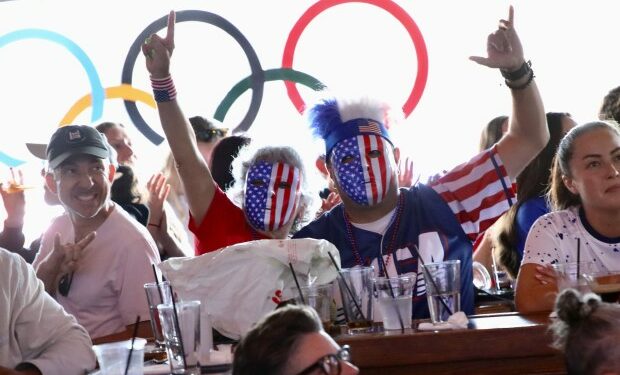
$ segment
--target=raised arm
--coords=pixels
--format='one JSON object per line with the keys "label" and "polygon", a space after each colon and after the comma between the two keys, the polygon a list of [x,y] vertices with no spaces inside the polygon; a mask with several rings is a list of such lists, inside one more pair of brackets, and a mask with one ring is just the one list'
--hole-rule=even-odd
{"label": "raised arm", "polygon": [[500,20],[498,30],[488,36],[487,45],[487,57],[472,56],[470,59],[480,64],[493,68],[499,68],[505,77],[512,96],[512,112],[508,131],[500,141],[498,145],[498,151],[509,176],[514,179],[544,147],[548,143],[549,136],[543,103],[531,70],[525,61],[522,46],[514,27],[514,11],[511,5],[508,20]]}
{"label": "raised arm", "polygon": [[[168,25],[166,37],[162,38],[155,34],[151,35],[142,46],[142,50],[145,56],[147,69],[150,73],[156,95],[160,120],[176,163],[180,178],[186,193],[190,211],[197,224],[201,223],[212,201],[216,186],[207,164],[201,156],[197,147],[194,133],[186,117],[183,113],[178,103],[170,75],[170,60],[174,47],[175,12],[171,11],[168,18]],[[161,98],[157,95],[157,91],[164,94]]]}

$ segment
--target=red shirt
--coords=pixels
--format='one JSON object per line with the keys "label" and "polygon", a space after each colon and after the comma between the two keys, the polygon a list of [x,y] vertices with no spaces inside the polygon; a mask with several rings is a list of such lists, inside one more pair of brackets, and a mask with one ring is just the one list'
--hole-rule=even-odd
{"label": "red shirt", "polygon": [[242,209],[234,204],[220,188],[216,187],[212,202],[201,223],[197,224],[190,213],[188,228],[196,236],[195,247],[195,254],[199,255],[217,250],[221,248],[239,243],[255,240],[269,238],[253,229],[248,223]]}

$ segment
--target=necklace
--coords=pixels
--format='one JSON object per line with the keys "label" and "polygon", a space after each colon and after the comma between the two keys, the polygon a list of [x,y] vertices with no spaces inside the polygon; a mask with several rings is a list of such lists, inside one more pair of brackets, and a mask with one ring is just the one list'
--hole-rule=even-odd
{"label": "necklace", "polygon": [[[385,253],[387,253],[387,259],[385,263],[383,263],[383,249],[380,249],[380,262],[379,266],[380,270],[380,276],[387,276],[387,266],[389,265],[394,249],[393,249],[400,224],[400,222],[404,206],[404,194],[400,192],[397,208],[388,227],[388,231],[391,224],[394,223],[392,234]],[[346,227],[347,235],[357,265],[363,266],[365,265],[361,258],[354,235],[352,225],[350,219],[343,206],[345,226]]]}

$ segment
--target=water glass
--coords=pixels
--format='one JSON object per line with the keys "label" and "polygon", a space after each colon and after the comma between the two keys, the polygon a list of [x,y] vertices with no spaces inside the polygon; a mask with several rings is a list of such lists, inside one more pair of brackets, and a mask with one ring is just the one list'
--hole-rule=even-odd
{"label": "water glass", "polygon": [[130,365],[126,374],[133,375],[142,375],[144,370],[144,348],[147,340],[143,338],[135,338],[133,345],[133,350],[131,350],[132,340],[128,340],[97,345],[92,346],[95,353],[102,375],[113,375],[124,374],[125,372],[130,351],[131,351]]}
{"label": "water glass", "polygon": [[158,305],[158,309],[163,331],[171,372],[173,374],[200,374],[200,367],[198,361],[200,353],[200,301],[176,302],[176,314],[172,304],[162,304]]}
{"label": "water glass", "polygon": [[374,286],[378,311],[382,315],[384,329],[391,330],[405,328],[411,328],[412,306],[412,295],[415,279],[410,276],[400,276],[393,278],[378,277],[374,281]]}
{"label": "water glass", "polygon": [[448,260],[448,261],[428,263],[422,266],[425,281],[428,305],[432,323],[435,324],[442,324],[446,322],[451,314],[455,313],[460,310],[460,260]]}
{"label": "water glass", "polygon": [[333,297],[333,283],[321,285],[302,286],[300,289],[304,300],[299,295],[299,291],[295,289],[296,298],[295,299],[298,304],[304,304],[313,308],[319,316],[323,324],[323,328],[326,332],[330,332],[332,327],[332,304],[334,300]]}
{"label": "water glass", "polygon": [[143,284],[146,294],[149,307],[150,321],[151,327],[157,348],[165,348],[165,344],[157,306],[161,304],[168,304],[172,302],[171,297],[171,289],[169,281],[157,282]]}
{"label": "water glass", "polygon": [[551,264],[556,274],[557,280],[558,292],[560,292],[567,288],[572,288],[584,293],[589,292],[590,288],[586,278],[586,276],[592,273],[593,263],[585,261],[583,262],[577,262],[557,263]]}
{"label": "water glass", "polygon": [[372,329],[373,317],[373,281],[374,269],[371,265],[370,267],[357,267],[346,269],[342,269],[338,279],[341,297],[349,331],[349,333],[356,333],[367,332]]}

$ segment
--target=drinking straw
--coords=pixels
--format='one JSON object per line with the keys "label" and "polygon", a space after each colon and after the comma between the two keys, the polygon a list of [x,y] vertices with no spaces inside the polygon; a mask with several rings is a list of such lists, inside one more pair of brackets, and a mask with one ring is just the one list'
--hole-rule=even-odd
{"label": "drinking straw", "polygon": [[[393,289],[391,285],[390,279],[387,271],[387,267],[382,255],[380,257],[385,276],[386,276],[387,281],[390,293],[393,303],[394,308],[395,308],[401,329],[401,333],[404,333],[404,325],[402,316],[401,316]],[[398,273],[397,276],[398,278]]]}
{"label": "drinking straw", "polygon": [[186,369],[186,356],[183,343],[182,335],[178,318],[174,293],[172,289],[172,286],[170,286],[171,295],[172,303],[173,317],[175,328],[177,332],[181,351],[182,351],[183,357],[183,368]]}
{"label": "drinking straw", "polygon": [[163,304],[164,302],[163,296],[162,292],[160,288],[160,282],[156,271],[155,264],[152,264],[152,268],[156,285],[160,298],[161,303]]}
{"label": "drinking straw", "polygon": [[305,305],[306,303],[301,290],[300,285],[297,278],[296,273],[293,267],[291,262],[289,262],[289,266],[291,271],[297,288],[299,293],[300,298],[303,304]]}
{"label": "drinking straw", "polygon": [[[429,271],[426,269],[425,264],[422,258],[419,253],[417,245],[414,244],[414,251],[415,251],[418,258],[418,259],[422,265],[422,268],[426,275],[428,275],[428,278],[433,286],[433,287],[436,291],[438,288],[436,284]],[[441,296],[436,296],[444,307],[449,313],[449,315],[453,315],[453,312]]]}
{"label": "drinking straw", "polygon": [[134,346],[134,342],[137,335],[139,322],[140,322],[140,315],[138,315],[136,319],[132,336],[131,345],[126,363],[126,366],[124,374],[126,375],[128,374],[128,370],[130,366],[131,358]]}
{"label": "drinking straw", "polygon": [[579,282],[580,276],[580,239],[578,236],[577,241],[577,279]]}
{"label": "drinking straw", "polygon": [[364,314],[363,313],[361,308],[357,302],[357,300],[353,294],[346,281],[341,272],[340,268],[337,264],[332,254],[328,250],[328,254],[331,260],[333,265],[337,271],[348,293],[361,316],[363,320],[367,320]]}

